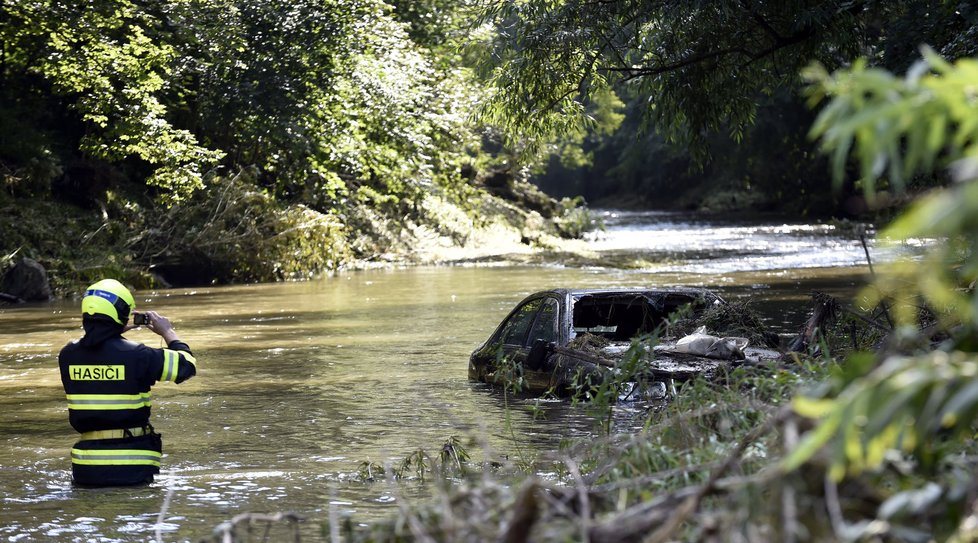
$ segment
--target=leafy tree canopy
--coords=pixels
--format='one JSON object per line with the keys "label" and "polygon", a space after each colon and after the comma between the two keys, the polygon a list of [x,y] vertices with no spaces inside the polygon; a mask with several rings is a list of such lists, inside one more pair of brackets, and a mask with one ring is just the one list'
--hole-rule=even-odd
{"label": "leafy tree canopy", "polygon": [[20,82],[30,85],[32,76],[39,76],[47,84],[41,88],[66,97],[86,127],[80,139],[79,149],[94,157],[111,161],[135,156],[153,165],[154,169],[146,184],[170,190],[176,195],[188,194],[201,186],[202,170],[220,160],[222,152],[202,146],[193,134],[172,124],[168,119],[168,107],[159,99],[177,55],[171,44],[156,39],[160,31],[158,20],[134,2],[116,0],[97,2],[25,2],[5,3],[2,14],[3,24],[4,79],[23,78]]}
{"label": "leafy tree canopy", "polygon": [[572,130],[575,125],[588,122],[585,105],[596,92],[609,87],[645,98],[644,118],[674,142],[693,145],[693,150],[701,160],[706,133],[725,130],[738,140],[753,121],[759,97],[782,88],[800,88],[799,72],[813,60],[833,69],[860,55],[889,67],[904,68],[920,43],[929,43],[951,58],[975,51],[976,9],[960,1],[922,0],[907,2],[832,0],[788,0],[783,2],[636,0],[506,0],[490,3],[485,17],[500,27],[487,70],[497,90],[486,111],[486,117],[525,137],[549,139]]}
{"label": "leafy tree canopy", "polygon": [[[401,3],[394,7],[379,0],[151,0],[92,0],[77,2],[48,1],[5,3],[0,10],[0,75],[4,82],[0,124],[35,144],[29,149],[10,138],[0,142],[0,159],[13,173],[9,178],[38,176],[24,166],[43,156],[53,164],[46,175],[56,177],[60,166],[72,160],[101,161],[126,170],[131,178],[143,181],[171,205],[205,186],[208,173],[231,175],[242,169],[254,170],[260,183],[279,198],[307,203],[322,211],[344,207],[350,197],[382,204],[414,199],[428,187],[457,185],[459,166],[478,152],[478,141],[469,121],[479,95],[472,72],[454,68],[455,46],[467,13],[445,2]],[[55,112],[46,123],[41,111]]]}

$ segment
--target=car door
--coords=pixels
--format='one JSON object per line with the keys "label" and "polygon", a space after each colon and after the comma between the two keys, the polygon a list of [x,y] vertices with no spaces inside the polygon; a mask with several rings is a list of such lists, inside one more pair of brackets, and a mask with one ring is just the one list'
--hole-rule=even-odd
{"label": "car door", "polygon": [[[526,367],[527,359],[532,348],[539,342],[546,344],[556,344],[559,340],[559,303],[557,299],[549,296],[531,300],[517,308],[502,328],[499,343],[505,357],[513,362],[523,365],[525,370],[532,369]],[[524,375],[529,378],[529,371],[525,371]]]}
{"label": "car door", "polygon": [[[487,374],[497,372],[497,360],[504,359],[511,363],[524,364],[531,348],[538,339],[548,343],[558,342],[560,338],[559,301],[554,296],[543,296],[526,300],[514,309],[500,325],[490,340],[474,353],[470,359],[469,372],[471,378],[483,379]],[[507,380],[504,376],[498,375],[495,377]]]}
{"label": "car door", "polygon": [[542,299],[533,323],[523,344],[527,349],[531,348],[537,343],[541,341],[547,343],[560,344],[561,337],[560,330],[560,315],[559,311],[560,307],[559,301],[555,298],[549,296]]}
{"label": "car door", "polygon": [[506,356],[513,356],[524,359],[529,341],[529,336],[545,298],[535,298],[524,303],[516,308],[502,326],[497,342]]}

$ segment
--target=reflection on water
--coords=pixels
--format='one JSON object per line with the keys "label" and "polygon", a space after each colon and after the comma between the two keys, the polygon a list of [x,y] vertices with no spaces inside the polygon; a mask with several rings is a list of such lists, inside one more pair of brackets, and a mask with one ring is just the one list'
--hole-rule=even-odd
{"label": "reflection on water", "polygon": [[[399,461],[421,447],[434,454],[451,435],[464,439],[475,461],[506,457],[534,460],[557,448],[562,440],[590,435],[594,422],[583,409],[558,401],[541,402],[537,417],[527,409],[533,401],[515,399],[466,380],[466,358],[519,299],[534,291],[551,287],[648,286],[685,285],[715,287],[727,298],[752,297],[775,331],[794,331],[807,314],[812,289],[843,295],[853,292],[864,271],[852,261],[827,259],[833,245],[850,252],[852,243],[820,230],[822,267],[769,268],[749,265],[718,273],[699,256],[714,250],[723,266],[732,266],[731,247],[755,261],[768,249],[779,262],[796,263],[791,254],[812,252],[803,229],[750,226],[748,239],[737,239],[736,227],[675,222],[654,234],[640,221],[633,230],[612,228],[597,250],[627,251],[623,238],[631,236],[634,252],[650,251],[680,231],[698,242],[684,264],[682,247],[673,247],[672,268],[637,271],[548,267],[425,268],[347,273],[313,282],[136,292],[137,305],[170,316],[199,359],[199,376],[182,385],[161,385],[154,389],[154,424],[164,436],[164,472],[151,487],[130,489],[80,489],[71,487],[68,451],[76,436],[69,426],[55,358],[62,344],[81,334],[76,301],[0,310],[0,433],[5,445],[0,451],[0,537],[10,541],[147,541],[160,534],[165,541],[196,541],[209,535],[216,525],[238,513],[290,511],[321,520],[330,508],[361,521],[388,515],[396,496],[419,497],[426,493],[424,485],[361,481],[356,474],[362,462]],[[127,336],[159,346],[159,338],[147,331],[133,331]],[[637,423],[624,408],[614,422],[620,430]],[[302,527],[307,536],[319,538],[316,523]],[[162,522],[157,518],[169,492],[171,501]]]}
{"label": "reflection on water", "polygon": [[606,231],[591,233],[592,248],[605,254],[642,254],[657,272],[729,273],[753,270],[773,270],[806,268],[862,266],[866,261],[866,256],[858,237],[840,231],[836,226],[829,224],[789,223],[779,221],[731,222],[672,213],[606,211],[598,214],[606,226]]}

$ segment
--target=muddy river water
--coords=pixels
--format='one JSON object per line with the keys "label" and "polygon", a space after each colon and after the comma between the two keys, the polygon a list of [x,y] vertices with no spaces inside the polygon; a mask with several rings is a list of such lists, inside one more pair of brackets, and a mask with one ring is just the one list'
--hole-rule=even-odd
{"label": "muddy river water", "polygon": [[[562,440],[588,436],[594,426],[585,411],[562,402],[543,403],[544,417],[534,417],[517,402],[466,380],[467,357],[522,296],[551,287],[648,286],[687,285],[713,287],[729,300],[750,297],[771,328],[781,333],[795,330],[805,318],[812,289],[848,297],[855,292],[867,271],[861,243],[823,224],[786,224],[780,221],[728,222],[670,214],[606,214],[608,230],[592,237],[590,248],[614,262],[625,256],[648,264],[627,270],[600,267],[508,266],[428,267],[350,272],[306,282],[136,292],[137,307],[167,314],[198,357],[199,374],[188,383],[154,387],[153,423],[164,436],[163,473],[149,487],[93,490],[72,487],[68,454],[76,435],[70,427],[57,367],[57,351],[81,332],[77,300],[0,309],[0,541],[198,541],[211,535],[215,526],[237,513],[293,511],[314,520],[325,518],[329,510],[364,522],[390,515],[398,496],[416,497],[427,492],[421,483],[364,482],[357,473],[362,462],[398,461],[421,447],[435,454],[451,435],[467,443],[473,461],[504,457],[532,459],[557,448]],[[137,329],[126,336],[159,347],[159,336]],[[312,524],[305,528],[313,541],[319,530]]]}

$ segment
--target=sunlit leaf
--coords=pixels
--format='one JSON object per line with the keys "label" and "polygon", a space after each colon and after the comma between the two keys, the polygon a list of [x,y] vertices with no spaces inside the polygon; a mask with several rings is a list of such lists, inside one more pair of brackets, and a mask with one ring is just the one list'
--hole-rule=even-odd
{"label": "sunlit leaf", "polygon": [[807,418],[818,419],[824,417],[830,413],[835,404],[832,399],[816,398],[812,398],[805,396],[796,396],[792,401],[792,407],[796,413]]}

